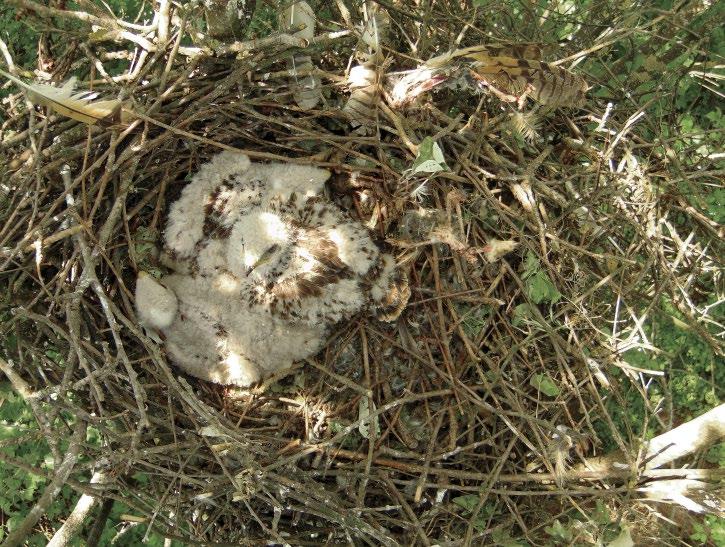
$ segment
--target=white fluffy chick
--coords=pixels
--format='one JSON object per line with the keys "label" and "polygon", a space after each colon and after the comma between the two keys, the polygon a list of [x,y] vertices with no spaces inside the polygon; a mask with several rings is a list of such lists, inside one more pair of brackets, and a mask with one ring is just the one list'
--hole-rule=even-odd
{"label": "white fluffy chick", "polygon": [[323,197],[322,190],[330,172],[318,168],[288,164],[252,164],[244,154],[224,152],[202,167],[170,209],[165,235],[166,262],[175,272],[158,282],[141,273],[136,287],[136,304],[141,322],[163,333],[168,356],[174,363],[192,375],[217,383],[247,386],[275,371],[290,367],[294,361],[314,355],[324,345],[331,327],[365,309],[377,309],[383,318],[390,321],[398,316],[410,296],[405,277],[397,270],[393,257],[380,251],[365,228]]}
{"label": "white fluffy chick", "polygon": [[140,272],[136,283],[135,298],[140,322],[143,326],[154,329],[164,329],[170,326],[173,322],[176,316],[178,307],[178,301],[175,294],[155,280],[152,276],[144,272]]}

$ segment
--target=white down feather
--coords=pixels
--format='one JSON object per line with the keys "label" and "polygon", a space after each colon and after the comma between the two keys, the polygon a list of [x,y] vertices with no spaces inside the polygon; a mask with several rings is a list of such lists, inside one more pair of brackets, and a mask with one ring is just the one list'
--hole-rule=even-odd
{"label": "white down feather", "polygon": [[314,355],[324,345],[332,325],[381,304],[403,278],[395,274],[395,262],[392,256],[381,253],[366,229],[324,197],[322,190],[330,172],[310,166],[251,163],[245,155],[225,151],[200,169],[170,208],[165,235],[165,263],[176,272],[157,282],[142,273],[137,281],[136,302],[139,318],[163,333],[168,355],[173,362],[188,373],[212,382],[248,386],[275,371],[290,367],[293,362]]}

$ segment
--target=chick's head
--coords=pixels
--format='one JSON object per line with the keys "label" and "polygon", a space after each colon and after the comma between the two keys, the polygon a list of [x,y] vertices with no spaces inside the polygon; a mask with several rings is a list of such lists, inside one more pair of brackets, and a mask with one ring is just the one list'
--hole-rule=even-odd
{"label": "chick's head", "polygon": [[135,298],[137,310],[141,324],[154,329],[164,329],[170,326],[176,317],[178,302],[175,294],[158,282],[150,275],[141,271],[136,282]]}

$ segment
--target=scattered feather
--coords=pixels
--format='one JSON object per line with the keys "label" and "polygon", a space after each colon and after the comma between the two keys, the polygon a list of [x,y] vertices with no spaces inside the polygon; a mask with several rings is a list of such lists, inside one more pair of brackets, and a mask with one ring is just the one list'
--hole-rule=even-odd
{"label": "scattered feather", "polygon": [[429,180],[425,180],[417,185],[410,193],[410,197],[418,201],[423,201],[426,197],[430,195]]}
{"label": "scattered feather", "polygon": [[492,263],[497,261],[505,255],[511,252],[518,246],[518,242],[511,240],[505,240],[491,239],[483,249],[486,258],[488,262]]}
{"label": "scattered feather", "polygon": [[390,23],[388,14],[376,4],[368,1],[364,5],[366,20],[361,33],[357,56],[362,59],[360,63],[352,68],[348,77],[347,84],[352,93],[343,108],[343,112],[347,114],[353,127],[364,127],[371,124],[376,119],[376,112],[381,96],[381,78],[380,74],[383,62],[382,46],[387,36]]}
{"label": "scattered feather", "polygon": [[[294,99],[298,106],[304,110],[313,109],[320,101],[322,97],[320,78],[313,73],[315,68],[310,55],[293,54],[288,62],[293,81],[291,83]],[[302,26],[301,30],[296,31],[294,35],[310,41],[315,35],[316,18],[313,10],[307,2],[301,1],[292,4],[281,15],[280,25],[283,31]]]}
{"label": "scattered feather", "polygon": [[539,137],[539,132],[540,120],[535,112],[531,111],[525,111],[515,110],[510,116],[509,121],[509,125],[514,133],[524,139],[526,142],[531,143],[535,142]]}
{"label": "scattered feather", "polygon": [[95,101],[97,94],[90,92],[73,93],[76,82],[76,78],[71,78],[61,87],[56,87],[46,84],[29,84],[11,74],[0,70],[0,74],[13,82],[26,91],[30,101],[37,105],[45,106],[59,114],[90,125],[98,123],[114,123],[120,120],[121,104],[120,100],[107,100]]}
{"label": "scattered feather", "polygon": [[530,97],[541,104],[553,106],[579,106],[583,103],[588,86],[583,78],[563,68],[539,60],[541,53],[538,47],[529,45],[517,46],[491,46],[477,46],[455,50],[435,57],[405,75],[394,85],[391,96],[394,105],[403,105],[448,80],[464,80],[471,77],[502,100],[521,104],[526,97]]}

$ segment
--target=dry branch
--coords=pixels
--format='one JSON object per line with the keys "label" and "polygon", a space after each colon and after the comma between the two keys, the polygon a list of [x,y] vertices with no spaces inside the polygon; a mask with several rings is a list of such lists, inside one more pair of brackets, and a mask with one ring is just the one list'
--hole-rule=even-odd
{"label": "dry branch", "polygon": [[[505,2],[484,14],[462,2],[375,2],[387,12],[384,41],[367,44],[365,20],[346,0],[317,11],[314,37],[254,26],[227,43],[208,40],[193,22],[204,14],[201,3],[156,2],[154,20],[121,21],[103,11],[63,9],[28,0],[10,0],[28,18],[64,29],[52,43],[55,83],[77,74],[81,88],[122,99],[134,116],[126,125],[88,128],[27,105],[19,92],[4,98],[0,132],[0,244],[3,286],[0,369],[32,408],[40,427],[28,439],[47,438],[60,464],[68,462],[54,429],[66,415],[97,429],[102,441],[77,446],[84,460],[64,482],[79,493],[125,503],[136,524],[190,544],[332,543],[424,544],[488,541],[494,529],[521,533],[529,543],[543,543],[551,514],[594,511],[600,501],[622,516],[637,504],[633,491],[650,496],[667,481],[694,500],[687,488],[723,480],[721,470],[661,468],[722,436],[722,406],[643,445],[643,430],[669,430],[680,409],[656,407],[675,371],[632,365],[629,351],[660,352],[651,327],[675,314],[718,355],[723,327],[707,297],[722,277],[717,237],[723,230],[678,189],[684,184],[716,187],[721,171],[712,159],[673,152],[677,136],[651,136],[661,122],[650,117],[651,99],[634,94],[634,82],[592,78],[593,69],[608,71],[611,48],[646,35],[653,51],[686,43],[678,10],[659,13],[638,27],[598,10],[566,14],[577,23],[567,47],[541,60],[584,61],[562,80],[593,85],[583,109],[552,109],[467,87],[465,78],[452,78],[404,108],[389,106],[395,78],[448,50],[549,39],[548,25],[562,14],[530,12],[512,35]],[[401,319],[389,326],[364,315],[337,327],[320,355],[246,392],[184,379],[135,321],[133,290],[137,272],[164,268],[155,258],[165,214],[192,174],[221,149],[242,150],[253,159],[315,164],[332,170],[328,196],[388,245],[410,278],[413,296]],[[343,109],[354,89],[344,87],[349,68],[375,56],[375,110],[367,136],[357,135]],[[320,77],[323,106],[306,111],[295,106],[287,60],[309,56],[316,70],[297,71],[297,77]],[[646,422],[640,429],[617,414],[634,397],[640,397]],[[59,482],[62,478],[1,452],[3,464]],[[446,163],[419,170],[428,137],[436,142]],[[98,461],[111,470],[102,485],[87,482]],[[665,94],[676,89],[681,76],[665,73],[658,79]],[[34,509],[33,519],[53,500],[50,487]],[[81,505],[54,541],[73,532]],[[475,516],[460,504],[463,495],[475,496]],[[511,95],[501,74],[485,78]],[[621,450],[597,461],[603,443]],[[0,47],[9,68],[13,48]],[[543,88],[534,94],[540,98],[561,91]],[[685,447],[684,434],[701,439]],[[504,240],[507,253],[491,251]]]}
{"label": "dry branch", "polygon": [[38,521],[48,509],[60,492],[74,468],[81,451],[82,444],[85,439],[87,425],[86,421],[79,421],[74,427],[64,459],[41,496],[33,507],[13,531],[7,535],[1,545],[5,547],[14,547],[23,544]]}
{"label": "dry branch", "polygon": [[[79,499],[70,515],[66,519],[62,526],[57,530],[47,545],[47,547],[62,547],[69,544],[70,540],[80,531],[81,527],[85,524],[85,520],[92,510],[99,499],[98,497],[93,496],[86,494],[82,494]],[[95,472],[90,481],[91,484],[104,482],[106,478],[104,472]]]}
{"label": "dry branch", "polygon": [[[644,443],[642,453],[635,459],[642,464],[642,470],[656,469],[689,455],[708,448],[721,440],[725,435],[725,403],[711,410],[706,413]],[[597,459],[589,459],[578,465],[576,469],[581,471],[588,470],[601,473],[605,475],[615,469],[619,471],[628,466],[627,461],[622,454],[616,452]]]}

